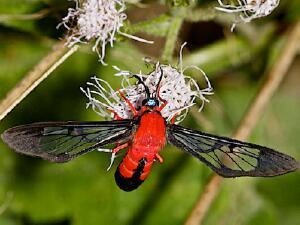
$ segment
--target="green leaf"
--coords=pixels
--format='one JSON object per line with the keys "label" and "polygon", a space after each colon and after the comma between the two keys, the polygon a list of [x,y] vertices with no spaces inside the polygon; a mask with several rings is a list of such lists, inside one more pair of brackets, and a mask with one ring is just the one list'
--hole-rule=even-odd
{"label": "green leaf", "polygon": [[131,25],[130,29],[132,33],[144,32],[152,35],[159,36],[161,37],[166,36],[167,32],[168,32],[171,21],[171,17],[169,15],[165,14],[159,16],[149,20],[141,22]]}

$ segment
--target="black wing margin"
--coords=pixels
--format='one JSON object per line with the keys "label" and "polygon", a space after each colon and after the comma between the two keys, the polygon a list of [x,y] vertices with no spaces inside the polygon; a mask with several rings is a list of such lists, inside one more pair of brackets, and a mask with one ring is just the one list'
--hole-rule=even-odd
{"label": "black wing margin", "polygon": [[238,177],[242,176],[263,177],[268,177],[281,175],[299,169],[299,163],[294,158],[269,148],[224,137],[212,135],[175,125],[169,125],[167,129],[167,136],[168,142],[189,153],[203,162],[218,174],[224,177]]}
{"label": "black wing margin", "polygon": [[35,123],[14,127],[7,130],[1,135],[4,142],[17,152],[27,155],[39,157],[54,162],[66,162],[78,156],[89,152],[106,145],[126,141],[130,138],[135,128],[134,121],[128,120],[114,120],[116,121],[86,122],[45,122]]}

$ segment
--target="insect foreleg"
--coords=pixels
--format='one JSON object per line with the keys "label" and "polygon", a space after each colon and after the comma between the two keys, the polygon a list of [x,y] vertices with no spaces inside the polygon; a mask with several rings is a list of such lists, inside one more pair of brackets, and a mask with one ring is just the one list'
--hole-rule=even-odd
{"label": "insect foreleg", "polygon": [[130,108],[134,115],[134,116],[138,116],[138,112],[137,111],[130,101],[128,100],[124,94],[124,93],[119,90],[118,91],[120,95],[125,101]]}
{"label": "insect foreleg", "polygon": [[170,124],[174,124],[175,122],[175,120],[179,114],[180,113],[176,113],[172,118],[171,117]]}
{"label": "insect foreleg", "polygon": [[125,118],[122,118],[122,117],[118,115],[119,114],[112,109],[108,108],[106,109],[114,114],[114,120],[122,120]]}

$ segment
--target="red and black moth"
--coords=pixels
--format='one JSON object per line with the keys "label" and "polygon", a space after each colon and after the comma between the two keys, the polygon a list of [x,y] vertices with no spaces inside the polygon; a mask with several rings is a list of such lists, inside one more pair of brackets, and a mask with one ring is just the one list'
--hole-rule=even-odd
{"label": "red and black moth", "polygon": [[76,157],[112,144],[117,145],[111,152],[116,153],[123,149],[128,148],[127,154],[119,165],[115,173],[115,179],[117,184],[122,190],[131,191],[137,188],[147,177],[155,161],[164,162],[159,153],[166,143],[172,144],[184,151],[191,154],[203,162],[219,175],[225,177],[239,177],[243,176],[260,177],[269,177],[281,175],[299,169],[299,163],[292,157],[269,148],[224,137],[209,134],[176,125],[172,121],[168,124],[160,112],[168,103],[159,96],[159,84],[162,78],[162,72],[157,85],[155,94],[150,94],[149,89],[138,75],[133,75],[144,88],[146,96],[140,108],[136,109],[121,91],[120,94],[132,111],[134,115],[132,119],[123,119],[115,113],[116,120],[99,122],[42,122],[14,127],[5,131],[1,137],[16,152],[45,159],[54,162],[60,163],[69,161]]}

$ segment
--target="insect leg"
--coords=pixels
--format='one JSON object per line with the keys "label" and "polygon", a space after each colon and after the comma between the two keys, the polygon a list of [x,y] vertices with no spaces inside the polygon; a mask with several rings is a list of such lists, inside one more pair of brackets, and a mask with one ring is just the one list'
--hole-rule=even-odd
{"label": "insect leg", "polygon": [[125,118],[123,118],[116,113],[113,109],[108,108],[106,109],[114,114],[114,120],[122,120]]}
{"label": "insect leg", "polygon": [[157,153],[156,152],[155,157],[160,163],[163,163],[163,158]]}
{"label": "insect leg", "polygon": [[114,160],[116,157],[116,153],[121,150],[125,148],[129,145],[128,141],[127,143],[125,143],[121,145],[118,143],[116,148],[113,149],[112,152],[110,164],[108,168],[107,167],[107,171],[109,171],[113,164]]}
{"label": "insect leg", "polygon": [[177,113],[171,118],[170,123],[170,124],[174,124],[175,122],[175,120],[178,115],[178,113]]}
{"label": "insect leg", "polygon": [[110,149],[100,148],[95,149],[100,152],[108,152],[109,153],[113,151]]}
{"label": "insect leg", "polygon": [[158,111],[162,111],[167,105],[169,103],[165,100],[163,100],[163,104],[158,108]]}
{"label": "insect leg", "polygon": [[123,145],[117,144],[117,147],[112,150],[112,153],[116,153],[121,150],[129,146],[129,145],[128,141],[127,143],[121,144]]}
{"label": "insect leg", "polygon": [[138,114],[137,110],[135,108],[132,104],[126,97],[123,92],[122,93],[119,89],[118,91],[120,95],[125,101],[130,108],[134,115],[135,116],[139,115]]}
{"label": "insect leg", "polygon": [[158,87],[157,90],[157,98],[164,103],[160,106],[159,105],[158,111],[164,110],[162,109],[165,108],[168,103],[167,100],[161,98],[160,94],[159,96],[160,87]]}

